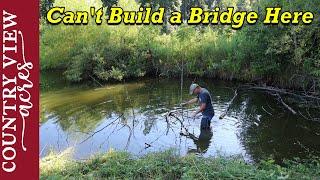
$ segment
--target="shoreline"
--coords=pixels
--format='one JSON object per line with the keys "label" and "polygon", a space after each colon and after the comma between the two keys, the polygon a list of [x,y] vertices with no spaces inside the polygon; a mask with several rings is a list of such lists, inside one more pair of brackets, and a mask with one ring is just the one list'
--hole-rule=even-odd
{"label": "shoreline", "polygon": [[40,179],[65,178],[74,178],[78,179],[89,178],[98,179],[104,178],[127,179],[153,179],[157,178],[164,179],[211,179],[216,178],[220,179],[233,178],[231,179],[240,178],[277,179],[278,178],[301,179],[315,179],[320,177],[320,162],[319,158],[315,158],[309,162],[301,162],[287,161],[284,166],[276,165],[272,159],[268,159],[255,164],[247,164],[242,159],[234,157],[211,157],[205,158],[194,155],[189,155],[182,157],[178,156],[171,151],[167,151],[156,153],[150,153],[141,157],[135,158],[127,152],[116,151],[110,150],[109,152],[95,156],[90,159],[83,161],[75,161],[68,158],[70,151],[58,155],[52,154],[44,158],[40,159]]}
{"label": "shoreline", "polygon": [[[220,73],[215,73],[211,75],[197,76],[192,74],[188,74],[184,75],[184,79],[194,80],[215,81],[221,81],[228,82],[236,84],[254,84],[273,87],[281,88],[290,90],[294,90],[298,91],[304,87],[300,86],[300,83],[296,84],[291,82],[285,82],[281,79],[275,80],[268,79],[267,77],[262,77],[247,79],[243,77],[236,77],[232,75],[226,76],[227,73],[218,74]],[[65,71],[62,69],[47,69],[39,71],[42,73],[56,73],[62,77],[60,80],[72,85],[77,85],[94,84],[97,86],[101,86],[101,85],[105,86],[109,84],[117,84],[125,82],[133,82],[143,80],[152,80],[171,79],[175,79],[180,81],[180,75],[169,76],[163,75],[165,76],[147,75],[136,77],[125,77],[121,80],[111,79],[107,80],[97,79],[93,80],[88,79],[76,82],[69,80],[65,77],[63,75]]]}

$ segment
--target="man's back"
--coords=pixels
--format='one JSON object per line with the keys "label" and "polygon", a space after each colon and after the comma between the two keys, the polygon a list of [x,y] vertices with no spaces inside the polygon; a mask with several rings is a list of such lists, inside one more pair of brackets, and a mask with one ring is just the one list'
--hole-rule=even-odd
{"label": "man's back", "polygon": [[205,109],[202,113],[203,116],[214,116],[214,111],[212,103],[212,99],[210,93],[207,89],[203,88],[201,88],[201,90],[198,96],[199,101],[200,103],[204,103],[206,104],[206,108]]}

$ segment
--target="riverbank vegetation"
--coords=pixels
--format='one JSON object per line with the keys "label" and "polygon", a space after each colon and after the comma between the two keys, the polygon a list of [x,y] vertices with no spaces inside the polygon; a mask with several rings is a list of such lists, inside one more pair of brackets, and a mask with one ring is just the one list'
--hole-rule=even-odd
{"label": "riverbank vegetation", "polygon": [[125,152],[120,152],[110,151],[103,155],[99,155],[85,161],[80,162],[71,160],[68,156],[70,155],[70,149],[59,155],[52,154],[44,158],[40,161],[40,179],[102,179],[106,178],[123,179],[248,179],[246,178],[255,179],[316,179],[320,177],[320,163],[319,159],[310,160],[310,163],[300,163],[292,161],[288,162],[283,166],[276,165],[272,160],[263,161],[257,164],[248,164],[239,158],[235,157],[225,158],[220,157],[210,158],[204,158],[194,155],[189,155],[182,157],[174,154],[172,150],[160,153],[149,154],[139,158],[134,157]]}
{"label": "riverbank vegetation", "polygon": [[258,82],[289,87],[296,87],[315,90],[319,86],[320,70],[320,35],[318,13],[320,2],[310,1],[265,0],[259,1],[236,0],[206,1],[154,1],[150,4],[143,0],[133,1],[116,0],[112,1],[105,0],[101,2],[97,0],[89,2],[85,1],[74,3],[70,0],[57,0],[53,3],[47,0],[42,3],[42,7],[63,6],[71,10],[87,10],[90,6],[103,7],[119,6],[127,10],[137,10],[139,6],[166,7],[168,15],[174,10],[180,10],[186,20],[191,6],[199,6],[209,10],[219,6],[222,10],[232,5],[238,10],[254,10],[259,12],[262,20],[266,7],[280,6],[287,10],[309,10],[315,14],[313,25],[287,25],[267,26],[262,24],[260,19],[256,25],[246,25],[240,30],[233,30],[228,26],[219,25],[213,26],[173,26],[167,23],[161,26],[128,26],[124,25],[110,26],[105,24],[98,26],[93,23],[85,26],[48,25],[43,16],[41,26],[41,70],[63,69],[65,78],[72,82],[121,80],[125,78],[133,78],[145,76],[164,76],[169,77],[178,76],[182,73],[186,76],[223,78],[231,80],[236,79],[251,82]]}
{"label": "riverbank vegetation", "polygon": [[[249,83],[239,87],[233,99],[241,97],[240,93],[248,91],[267,91],[290,111],[306,119],[320,122],[318,114],[320,95],[320,28],[319,17],[320,1],[286,0],[211,0],[202,1],[194,0],[156,0],[152,1],[142,0],[131,1],[121,0],[41,0],[40,49],[41,71],[63,71],[61,79],[76,83],[92,82],[98,85],[111,81],[120,81],[131,78],[150,77],[177,77],[182,74],[186,77],[197,77],[243,81]],[[317,179],[320,175],[320,160],[312,160],[305,162],[288,162],[282,166],[276,165],[271,159],[253,164],[247,164],[239,158],[204,158],[191,155],[180,157],[171,152],[156,153],[137,158],[123,152],[111,152],[84,161],[74,161],[68,153],[52,154],[40,160],[41,179],[101,179],[106,177],[120,179],[176,179],[180,178],[185,179],[242,179],[246,178],[267,179]],[[105,8],[107,17],[110,6],[119,6],[126,10],[137,10],[140,6],[157,8],[165,6],[167,15],[174,10],[180,10],[186,20],[191,6],[199,6],[210,11],[216,7],[223,9],[232,6],[237,10],[258,11],[261,18],[255,26],[246,24],[239,30],[234,30],[229,26],[215,25],[203,26],[171,25],[165,22],[162,26],[146,25],[121,25],[114,26],[90,24],[83,26],[51,25],[45,21],[45,13],[51,6],[62,6],[69,10],[87,10],[92,6]],[[74,123],[69,120],[77,118],[77,125],[83,125],[81,131],[86,132],[91,130],[87,123],[96,124],[102,117],[106,109],[111,111],[115,104],[129,104],[135,107],[141,104],[150,104],[151,95],[128,102],[126,97],[119,95],[120,89],[125,95],[126,91],[117,87],[108,93],[114,97],[102,106],[92,107],[92,102],[104,97],[99,90],[67,93],[71,96],[52,92],[45,107],[58,113],[64,130],[68,129]],[[265,7],[276,7],[291,11],[310,11],[314,13],[315,19],[311,25],[286,25],[266,26],[261,23]],[[266,151],[252,134],[249,145],[258,149],[257,151]],[[273,126],[256,126],[251,127],[260,131],[271,131]],[[309,144],[317,143],[318,134],[312,135],[305,133],[310,140]],[[273,152],[277,144],[269,143],[268,152]],[[116,111],[125,112],[125,106],[116,106]],[[296,107],[291,108],[288,104],[299,100]],[[282,133],[275,133],[275,136],[282,136],[281,142],[287,137]],[[270,140],[264,135],[260,135],[258,140]],[[233,108],[251,102],[247,99]],[[278,111],[271,112],[264,110],[268,114],[279,115]],[[172,92],[178,91],[176,87],[166,89]],[[48,83],[42,83],[47,79],[43,78],[41,86],[45,87]],[[269,124],[273,122],[266,118],[264,123]],[[179,101],[171,98],[173,105]],[[292,89],[288,93],[283,87]],[[166,93],[162,101],[167,102]],[[285,102],[280,96],[288,97]],[[165,90],[159,88],[159,94]],[[144,94],[149,94],[147,87]],[[300,112],[298,106],[305,110]],[[251,99],[257,100],[260,95]],[[253,82],[259,86],[251,86]],[[139,84],[131,88],[139,88]],[[230,100],[230,106],[235,104]],[[216,95],[223,94],[215,91]],[[179,97],[173,93],[174,98]],[[151,108],[157,107],[158,103]]]}

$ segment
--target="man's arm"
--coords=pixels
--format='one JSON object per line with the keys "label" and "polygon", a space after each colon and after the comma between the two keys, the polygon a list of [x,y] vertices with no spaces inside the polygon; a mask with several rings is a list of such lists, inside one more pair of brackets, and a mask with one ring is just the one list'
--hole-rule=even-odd
{"label": "man's arm", "polygon": [[182,106],[191,104],[196,103],[198,102],[198,98],[194,98],[186,102],[181,104]]}
{"label": "man's arm", "polygon": [[201,103],[200,108],[200,109],[196,111],[193,115],[194,118],[198,113],[199,113],[204,111],[206,107],[206,104],[205,103]]}
{"label": "man's arm", "polygon": [[200,94],[199,97],[200,107],[193,115],[194,118],[198,113],[203,112],[206,108],[206,104],[208,97],[208,96],[204,94]]}

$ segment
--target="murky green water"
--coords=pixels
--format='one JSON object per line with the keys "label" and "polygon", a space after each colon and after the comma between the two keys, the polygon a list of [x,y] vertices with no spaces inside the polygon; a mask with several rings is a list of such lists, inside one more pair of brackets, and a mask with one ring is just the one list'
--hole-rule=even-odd
{"label": "murky green water", "polygon": [[[142,155],[150,152],[161,151],[173,148],[182,155],[189,153],[195,153],[206,156],[241,156],[248,161],[258,161],[265,158],[272,157],[278,162],[284,159],[290,159],[294,157],[307,158],[311,154],[320,155],[320,123],[308,121],[293,115],[288,112],[279,105],[270,97],[264,94],[256,92],[243,92],[236,100],[229,114],[222,121],[217,118],[226,109],[228,101],[233,97],[233,89],[237,86],[233,83],[220,81],[206,80],[198,82],[211,91],[213,97],[216,116],[212,120],[210,131],[199,131],[201,116],[195,119],[189,118],[197,106],[190,106],[182,111],[178,110],[181,97],[180,90],[180,79],[156,79],[142,80],[125,83],[113,84],[108,84],[103,87],[71,85],[59,80],[60,75],[53,73],[42,74],[41,109],[40,144],[40,157],[46,156],[50,151],[61,152],[70,147],[74,148],[74,159],[85,159],[97,153],[102,153],[111,149],[124,150],[136,155]],[[172,117],[166,120],[165,116],[168,111],[177,110],[175,115],[182,120],[184,125],[191,134],[187,136],[181,134],[181,123]],[[188,99],[193,97],[188,95],[188,87],[192,80],[184,80],[183,99]]]}

